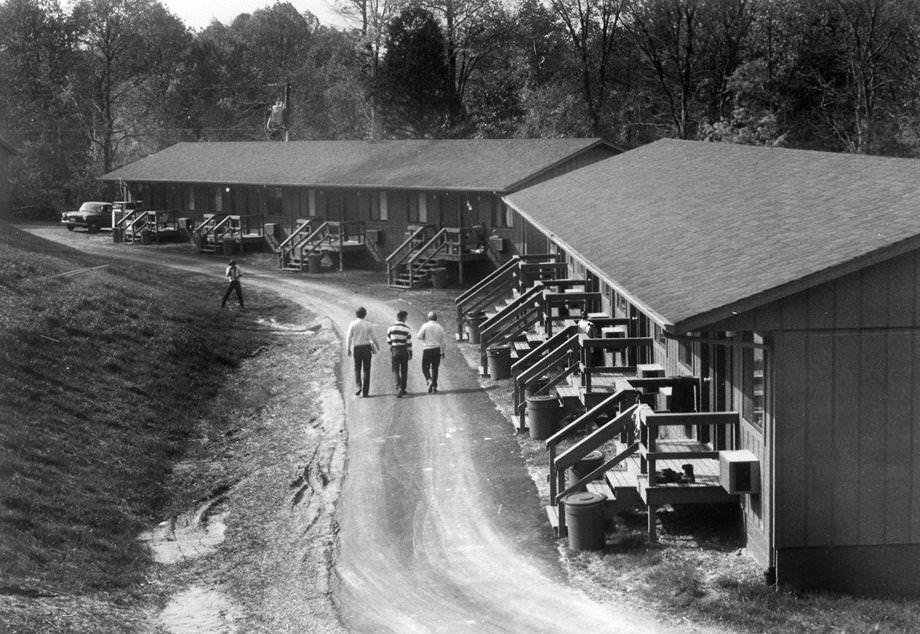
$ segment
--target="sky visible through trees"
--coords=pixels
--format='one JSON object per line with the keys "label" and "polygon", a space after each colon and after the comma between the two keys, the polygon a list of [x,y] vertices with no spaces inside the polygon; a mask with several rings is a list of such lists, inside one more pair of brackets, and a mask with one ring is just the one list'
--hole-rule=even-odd
{"label": "sky visible through trees", "polygon": [[312,14],[283,2],[193,31],[157,0],[0,0],[0,136],[19,151],[12,164],[14,207],[52,210],[104,195],[98,175],[180,141],[271,140],[265,126],[271,106],[291,87],[289,138],[293,139],[603,137],[625,150],[664,137],[914,157],[920,155],[920,0],[415,0],[337,0],[344,27],[325,26]]}

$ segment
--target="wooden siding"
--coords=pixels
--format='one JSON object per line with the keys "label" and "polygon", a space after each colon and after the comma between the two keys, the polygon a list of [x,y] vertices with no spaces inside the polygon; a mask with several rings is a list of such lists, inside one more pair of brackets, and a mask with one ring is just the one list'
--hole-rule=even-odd
{"label": "wooden siding", "polygon": [[776,425],[777,547],[863,545],[920,543],[920,458],[914,458],[914,449],[920,444],[920,392],[912,378],[920,371],[920,332],[818,333],[794,332],[774,334],[777,382],[776,397]]}
{"label": "wooden siding", "polygon": [[12,211],[11,195],[10,160],[10,153],[0,141],[0,217],[9,217]]}
{"label": "wooden siding", "polygon": [[817,589],[887,597],[896,596],[915,597],[920,595],[920,545],[912,544],[895,546],[858,546],[827,548],[792,548],[778,550],[776,558],[777,575],[783,585],[803,589]]}

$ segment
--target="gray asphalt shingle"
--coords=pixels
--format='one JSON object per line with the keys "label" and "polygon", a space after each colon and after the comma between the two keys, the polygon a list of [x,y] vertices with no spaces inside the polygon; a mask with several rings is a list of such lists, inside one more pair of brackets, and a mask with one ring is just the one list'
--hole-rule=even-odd
{"label": "gray asphalt shingle", "polygon": [[677,323],[845,263],[920,234],[920,160],[671,140],[661,140],[519,191],[507,197],[514,207],[548,230],[667,321]]}
{"label": "gray asphalt shingle", "polygon": [[180,143],[106,174],[102,179],[127,181],[304,186],[405,188],[455,190],[505,191],[520,181],[555,165],[561,161],[603,143],[598,139],[491,139],[484,140],[324,141],[262,142],[218,142]]}

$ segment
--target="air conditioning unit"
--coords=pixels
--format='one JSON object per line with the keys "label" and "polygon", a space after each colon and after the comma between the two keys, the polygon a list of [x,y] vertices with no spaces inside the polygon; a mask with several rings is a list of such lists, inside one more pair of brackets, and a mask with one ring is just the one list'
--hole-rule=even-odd
{"label": "air conditioning unit", "polygon": [[498,236],[491,236],[489,239],[489,246],[491,250],[495,252],[502,253],[506,251],[506,242],[505,238]]}
{"label": "air conditioning unit", "polygon": [[758,458],[751,452],[747,450],[719,451],[719,477],[720,485],[728,494],[760,493],[760,471]]}

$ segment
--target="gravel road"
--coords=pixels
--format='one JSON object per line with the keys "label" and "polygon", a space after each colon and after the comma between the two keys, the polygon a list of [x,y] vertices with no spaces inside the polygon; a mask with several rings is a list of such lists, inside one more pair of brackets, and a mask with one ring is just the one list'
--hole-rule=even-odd
{"label": "gravel road", "polygon": [[[568,586],[511,425],[498,411],[454,342],[449,345],[437,394],[427,394],[419,366],[419,352],[410,364],[409,397],[395,399],[386,349],[373,359],[371,398],[354,398],[354,380],[339,339],[338,358],[328,358],[329,367],[336,367],[348,441],[343,473],[332,472],[332,491],[342,490],[334,508],[338,540],[330,562],[329,613],[314,610],[316,628],[366,632],[495,631],[576,631],[621,632],[664,631],[665,625],[621,606],[600,604]],[[293,275],[248,265],[243,255],[244,285],[274,290],[305,306],[342,334],[357,305],[364,305],[380,341],[398,308],[407,308],[411,327],[420,327],[432,295],[395,292],[382,286],[382,275]],[[70,246],[116,257],[220,277],[223,261],[182,250],[112,245],[110,238],[68,233],[57,226],[23,228]],[[277,560],[278,553],[264,553],[267,560]],[[246,307],[255,319],[258,306]]]}

